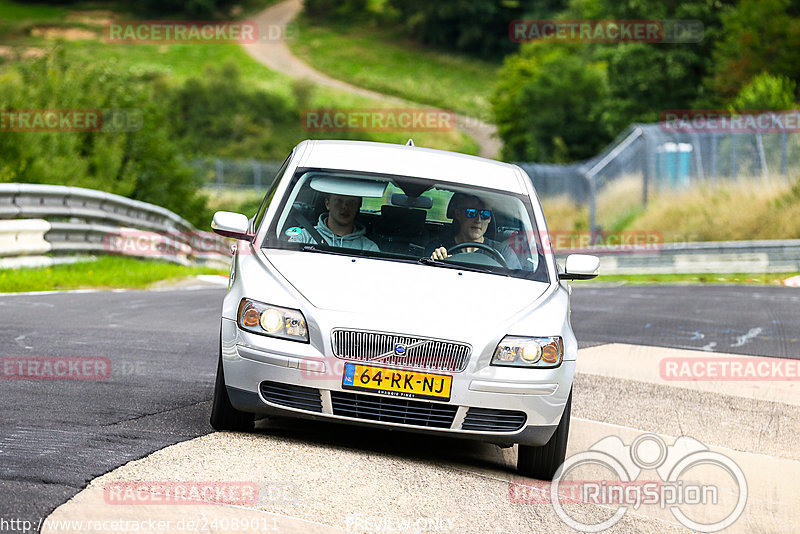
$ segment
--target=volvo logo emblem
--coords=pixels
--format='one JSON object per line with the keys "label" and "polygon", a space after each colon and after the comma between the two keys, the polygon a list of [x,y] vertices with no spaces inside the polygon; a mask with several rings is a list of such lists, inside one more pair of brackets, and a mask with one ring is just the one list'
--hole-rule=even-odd
{"label": "volvo logo emblem", "polygon": [[370,358],[368,358],[368,361],[378,360],[395,356],[401,358],[407,357],[409,350],[426,345],[432,341],[423,339],[410,344],[408,344],[397,342],[393,343],[392,348],[386,352]]}

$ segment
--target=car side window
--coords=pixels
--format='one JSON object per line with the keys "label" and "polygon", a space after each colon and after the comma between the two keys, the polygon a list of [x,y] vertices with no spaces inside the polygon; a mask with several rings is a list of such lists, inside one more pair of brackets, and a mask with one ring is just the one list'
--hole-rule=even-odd
{"label": "car side window", "polygon": [[250,232],[255,232],[263,219],[272,197],[282,176],[286,169],[293,153],[293,151],[285,160],[276,174],[270,187],[260,205],[258,210],[251,220],[250,228]]}

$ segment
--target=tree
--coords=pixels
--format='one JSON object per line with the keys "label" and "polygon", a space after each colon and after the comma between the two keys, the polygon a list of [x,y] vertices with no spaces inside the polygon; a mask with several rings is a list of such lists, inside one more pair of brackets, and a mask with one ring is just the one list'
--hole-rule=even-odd
{"label": "tree", "polygon": [[795,108],[795,99],[797,84],[786,76],[761,73],[753,78],[748,84],[743,87],[731,104],[732,110],[739,111],[787,110]]}
{"label": "tree", "polygon": [[604,66],[599,63],[591,63],[579,54],[575,46],[557,46],[535,43],[524,46],[521,52],[506,59],[498,77],[499,81],[492,98],[492,102],[499,134],[504,141],[503,158],[520,161],[564,162],[591,157],[611,139],[611,134],[605,124],[599,111],[603,106],[598,104],[607,98],[607,83]]}
{"label": "tree", "polygon": [[723,15],[724,38],[719,41],[713,55],[715,61],[709,84],[713,90],[723,99],[733,98],[749,81],[762,72],[786,76],[795,82],[800,81],[800,21],[797,3],[790,0],[741,0],[738,4]]}
{"label": "tree", "polygon": [[[104,120],[102,129],[89,131],[6,131],[0,137],[0,177],[7,182],[63,184],[98,189],[163,206],[176,212],[195,224],[206,226],[205,198],[198,193],[199,186],[189,168],[183,164],[169,128],[169,120],[165,109],[156,102],[150,81],[131,73],[116,70],[107,64],[90,64],[71,58],[67,59],[63,51],[56,52],[39,60],[0,67],[0,109],[7,111],[45,109],[70,110],[100,110]],[[121,123],[111,124],[110,117],[128,119]]]}
{"label": "tree", "polygon": [[462,52],[485,58],[500,57],[516,49],[517,45],[509,39],[508,28],[511,21],[522,18],[526,11],[524,3],[520,1],[482,0],[388,0],[388,5],[399,13],[401,24],[408,33],[422,42],[438,47]]}

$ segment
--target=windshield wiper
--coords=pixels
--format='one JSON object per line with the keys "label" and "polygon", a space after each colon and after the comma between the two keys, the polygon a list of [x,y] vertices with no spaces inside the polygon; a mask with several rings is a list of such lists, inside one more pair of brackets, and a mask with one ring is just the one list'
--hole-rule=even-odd
{"label": "windshield wiper", "polygon": [[460,270],[474,272],[493,274],[503,274],[488,270],[470,266],[466,266],[433,259],[429,257],[422,257],[416,261],[424,265],[447,268]]}
{"label": "windshield wiper", "polygon": [[299,250],[306,252],[312,252],[328,254],[344,256],[354,256],[354,254],[326,249],[320,248],[314,245],[305,245]]}

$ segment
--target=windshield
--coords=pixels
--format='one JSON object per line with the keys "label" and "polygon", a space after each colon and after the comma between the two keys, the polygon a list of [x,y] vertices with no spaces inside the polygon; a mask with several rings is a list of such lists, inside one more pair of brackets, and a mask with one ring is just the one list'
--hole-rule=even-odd
{"label": "windshield", "polygon": [[432,267],[459,268],[549,282],[539,234],[527,196],[497,190],[405,176],[394,176],[325,169],[298,169],[262,244],[264,248],[293,249],[309,253],[331,253],[373,257],[390,261],[418,262]]}

